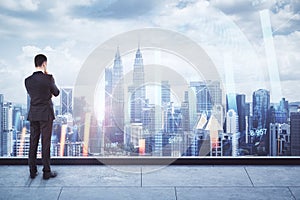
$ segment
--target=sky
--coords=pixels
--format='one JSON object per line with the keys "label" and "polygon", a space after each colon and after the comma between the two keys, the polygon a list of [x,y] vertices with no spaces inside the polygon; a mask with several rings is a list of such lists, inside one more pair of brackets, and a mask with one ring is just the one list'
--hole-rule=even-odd
{"label": "sky", "polygon": [[[291,101],[300,101],[299,87],[300,83],[300,44],[300,0],[152,0],[81,0],[75,1],[67,0],[63,1],[55,0],[50,1],[34,0],[0,0],[0,94],[4,94],[5,101],[9,101],[17,103],[26,103],[26,93],[23,80],[34,71],[33,58],[37,53],[44,53],[48,58],[48,71],[54,75],[58,87],[72,87],[84,62],[95,49],[106,41],[115,36],[132,30],[155,27],[180,33],[194,41],[206,52],[216,67],[227,91],[246,94],[247,101],[251,101],[253,91],[262,88],[271,90],[274,79],[271,75],[270,70],[275,71],[279,82],[280,96],[274,97],[272,95],[275,91],[271,91],[271,101],[278,102],[282,96]],[[262,23],[262,13],[266,13],[271,25],[271,38],[267,38],[269,42],[264,37]],[[124,56],[123,65],[127,67],[133,67],[134,53],[132,53],[132,60]],[[272,57],[268,57],[268,50],[275,53]],[[149,62],[145,53],[144,59],[145,63]],[[166,56],[162,59],[172,59],[172,56]],[[271,67],[268,63],[268,59],[272,61]],[[139,45],[143,48],[143,44]]]}

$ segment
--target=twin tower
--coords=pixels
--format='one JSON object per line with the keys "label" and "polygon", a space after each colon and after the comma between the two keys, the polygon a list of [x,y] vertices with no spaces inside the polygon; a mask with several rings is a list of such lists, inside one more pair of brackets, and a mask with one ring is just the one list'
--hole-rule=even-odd
{"label": "twin tower", "polygon": [[[124,123],[125,119],[124,114],[125,113],[124,108],[125,101],[124,100],[124,72],[121,57],[118,47],[115,55],[113,67],[105,69],[105,114],[103,128],[105,136],[105,144],[113,143],[124,144]],[[145,105],[146,94],[145,85],[145,80],[143,60],[140,48],[138,48],[136,52],[133,69],[133,79],[132,84],[128,88],[128,92],[131,94],[130,99],[130,123],[138,123],[142,122],[142,110]]]}

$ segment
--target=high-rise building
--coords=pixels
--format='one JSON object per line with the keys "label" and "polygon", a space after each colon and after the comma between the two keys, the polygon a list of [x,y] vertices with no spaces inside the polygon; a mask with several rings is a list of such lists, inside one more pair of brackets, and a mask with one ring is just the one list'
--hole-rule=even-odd
{"label": "high-rise building", "polygon": [[[30,134],[25,128],[25,130],[17,134],[16,145],[16,156],[19,157],[28,157],[30,145]],[[41,155],[41,142],[39,142],[37,152],[37,156],[40,157]]]}
{"label": "high-rise building", "polygon": [[188,98],[189,112],[190,130],[191,130],[196,126],[198,121],[197,110],[197,104],[196,89],[192,87],[189,87],[188,92]]}
{"label": "high-rise building", "polygon": [[123,138],[124,128],[124,82],[123,67],[121,58],[120,53],[118,48],[116,53],[115,55],[114,64],[112,70],[112,106],[113,120],[114,126],[118,128],[118,132],[121,133],[121,134]]}
{"label": "high-rise building", "polygon": [[4,144],[2,143],[4,143],[3,132],[3,111],[4,95],[2,94],[0,94],[0,156],[3,156],[3,148]]}
{"label": "high-rise building", "polygon": [[138,48],[135,58],[133,72],[133,83],[128,89],[131,95],[130,102],[130,119],[131,123],[140,123],[142,120],[142,112],[141,112],[145,104],[145,96],[146,94],[144,82],[144,68],[142,54],[140,50],[140,48]]}
{"label": "high-rise building", "polygon": [[291,104],[290,102],[288,106],[289,110],[289,115],[290,117],[290,113],[293,112],[298,112],[300,109],[300,102],[291,102]]}
{"label": "high-rise building", "polygon": [[271,106],[269,115],[270,117],[270,122],[274,123],[278,123],[282,124],[284,123],[288,123],[289,113],[289,106],[288,101],[285,100],[285,98],[282,98],[278,106]]}
{"label": "high-rise building", "polygon": [[239,122],[237,113],[232,109],[227,112],[226,128],[226,132],[231,136],[232,140],[232,156],[237,156],[238,154],[239,142],[238,144],[239,134]]}
{"label": "high-rise building", "polygon": [[239,130],[237,130],[241,133],[245,132],[246,128],[246,122],[245,118],[246,110],[246,104],[245,99],[246,101],[246,96],[243,94],[227,94],[226,99],[226,103],[227,109],[226,107],[227,113],[229,110],[233,110],[237,113],[238,117],[238,124]]}
{"label": "high-rise building", "polygon": [[194,87],[196,95],[197,103],[196,105],[197,113],[204,113],[208,116],[210,116],[212,111],[213,105],[222,104],[222,91],[220,87],[220,83],[218,81],[212,82],[214,81],[202,82],[198,82],[200,81],[196,82],[192,82],[190,83],[190,87]]}
{"label": "high-rise building", "polygon": [[247,144],[249,141],[249,132],[252,128],[252,118],[250,106],[250,103],[246,103],[245,106],[245,143]]}
{"label": "high-rise building", "polygon": [[13,109],[13,122],[12,120],[13,129],[16,131],[21,131],[22,127],[22,120],[23,122],[22,117],[23,119],[22,112],[22,107],[20,106],[14,106]]}
{"label": "high-rise building", "polygon": [[104,128],[108,127],[112,127],[113,126],[112,117],[112,89],[113,85],[112,80],[112,69],[108,68],[105,68],[105,107]]}
{"label": "high-rise building", "polygon": [[150,133],[150,134],[154,134],[156,130],[156,126],[155,121],[156,123],[155,116],[155,106],[154,104],[150,104],[146,103],[148,104],[143,108],[143,117],[142,122],[144,130]]}
{"label": "high-rise building", "polygon": [[289,111],[289,102],[284,98],[282,98],[279,104],[279,109],[288,114],[286,114],[288,117]]}
{"label": "high-rise building", "polygon": [[170,85],[168,81],[162,81],[161,84],[161,99],[162,105],[167,104],[171,102],[170,91]]}
{"label": "high-rise building", "polygon": [[253,93],[253,128],[260,129],[268,129],[268,112],[270,104],[270,92],[261,88]]}
{"label": "high-rise building", "polygon": [[300,112],[293,112],[291,113],[290,114],[290,126],[291,144],[291,156],[300,156]]}
{"label": "high-rise building", "polygon": [[162,132],[158,132],[154,134],[154,146],[152,154],[154,156],[163,156],[163,134]]}
{"label": "high-rise building", "polygon": [[236,97],[237,107],[238,121],[239,131],[240,133],[244,133],[246,130],[246,118],[245,120],[246,114],[246,96],[243,94],[238,94]]}
{"label": "high-rise building", "polygon": [[[163,128],[164,133],[174,134],[179,132],[183,129],[182,124],[183,117],[181,112],[181,108],[176,107],[171,103],[168,107],[164,107],[164,111],[163,113],[164,117],[163,119],[164,123]],[[160,123],[160,121],[156,119],[157,123]],[[187,112],[187,110],[184,111]],[[185,109],[187,109],[186,107]]]}
{"label": "high-rise building", "polygon": [[2,113],[2,127],[3,125],[2,132],[2,141],[3,139],[2,146],[2,152],[4,156],[11,156],[13,152],[13,107],[11,102],[8,102],[3,104]]}
{"label": "high-rise building", "polygon": [[185,98],[183,102],[181,104],[181,109],[180,111],[182,115],[182,128],[184,132],[189,131],[190,131],[190,120],[189,116],[190,118],[189,111],[189,100],[188,91],[185,91]]}
{"label": "high-rise building", "polygon": [[61,88],[60,96],[60,100],[61,106],[60,104],[61,112],[60,114],[63,115],[69,114],[73,115],[73,89],[71,88]]}
{"label": "high-rise building", "polygon": [[290,155],[290,125],[284,123],[284,124],[275,123],[271,123],[270,126],[270,131],[269,138],[270,136],[269,142],[270,140],[269,147],[269,156],[286,156]]}
{"label": "high-rise building", "polygon": [[105,70],[105,114],[103,128],[104,128],[104,132],[105,144],[110,143],[124,143],[124,88],[123,71],[123,67],[119,49],[117,49],[114,60],[114,64],[111,69],[107,68]]}
{"label": "high-rise building", "polygon": [[259,146],[257,147],[257,151],[259,155],[267,155],[269,152],[269,125],[270,121],[269,117],[270,99],[270,92],[267,90],[263,89],[259,89],[259,90],[253,92],[253,96],[252,94],[253,100],[252,104],[253,114],[253,119],[252,117],[253,125],[253,129],[256,129],[256,132],[262,132],[266,133],[264,134],[260,137],[259,138]]}
{"label": "high-rise building", "polygon": [[26,97],[27,102],[26,100],[27,104],[27,112],[25,118],[26,116],[26,121],[27,119],[27,118],[29,111],[30,107],[30,103],[31,99],[28,93],[27,94],[27,99]]}

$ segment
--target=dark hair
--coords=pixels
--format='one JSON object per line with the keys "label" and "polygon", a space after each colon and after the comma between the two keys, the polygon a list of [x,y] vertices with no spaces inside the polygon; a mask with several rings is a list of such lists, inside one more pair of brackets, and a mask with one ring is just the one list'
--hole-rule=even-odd
{"label": "dark hair", "polygon": [[42,65],[46,60],[47,62],[47,57],[46,56],[42,54],[37,54],[39,55],[36,55],[34,59],[35,67],[37,67],[42,66]]}

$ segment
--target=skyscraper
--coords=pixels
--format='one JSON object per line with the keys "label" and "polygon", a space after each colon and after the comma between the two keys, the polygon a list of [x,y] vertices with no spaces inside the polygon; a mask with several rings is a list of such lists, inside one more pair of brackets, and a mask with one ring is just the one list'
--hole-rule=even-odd
{"label": "skyscraper", "polygon": [[10,156],[13,152],[13,121],[12,123],[13,117],[13,107],[11,102],[8,102],[3,104],[2,113],[2,127],[3,125],[2,134],[2,151],[3,155],[8,156]]}
{"label": "skyscraper", "polygon": [[289,102],[284,98],[283,97],[279,103],[279,105],[275,113],[275,121],[278,123],[288,123],[289,111]]}
{"label": "skyscraper", "polygon": [[238,149],[239,145],[238,143],[239,133],[238,129],[239,130],[238,116],[236,112],[232,109],[230,109],[227,113],[226,128],[228,135],[229,133],[232,139],[232,156],[237,156],[238,154]]}
{"label": "skyscraper", "polygon": [[114,142],[123,143],[124,143],[124,92],[123,67],[121,58],[119,50],[119,48],[118,47],[115,55],[114,64],[112,70],[112,117],[113,127],[115,127],[114,132],[115,137],[116,141]]}
{"label": "skyscraper", "polygon": [[131,93],[130,106],[131,106],[130,111],[131,123],[140,123],[142,120],[142,110],[145,104],[145,95],[144,74],[144,68],[142,55],[140,49],[141,48],[138,48],[135,59],[134,63],[133,76],[133,85],[128,88],[129,92]]}
{"label": "skyscraper", "polygon": [[240,133],[245,132],[246,128],[245,113],[246,115],[246,104],[245,99],[246,101],[246,96],[243,94],[232,94],[232,93],[226,95],[226,104],[227,108],[226,109],[227,111],[232,110],[233,110],[237,113],[238,117],[238,125],[239,129],[238,130]]}
{"label": "skyscraper", "polygon": [[29,95],[27,92],[27,99],[26,97],[27,103],[27,112],[25,117],[26,117],[27,120],[27,116],[29,112],[30,106],[30,102],[31,100]]}
{"label": "skyscraper", "polygon": [[196,96],[197,100],[196,109],[197,109],[197,113],[201,113],[200,114],[204,113],[208,116],[210,116],[212,111],[213,105],[222,104],[222,91],[220,87],[220,83],[217,81],[198,82],[200,81],[196,82],[192,82],[190,83],[190,87],[194,87],[195,89]]}
{"label": "skyscraper", "polygon": [[245,114],[246,110],[246,96],[243,94],[238,94],[236,97],[237,107],[238,121],[239,131],[240,133],[244,133],[246,130],[246,123],[245,116],[246,112]]}
{"label": "skyscraper", "polygon": [[105,111],[104,124],[104,128],[111,127],[112,125],[112,86],[113,88],[112,79],[112,69],[109,68],[105,68]]}
{"label": "skyscraper", "polygon": [[181,104],[181,108],[182,120],[182,127],[183,131],[190,131],[190,126],[189,109],[189,96],[188,91],[185,91],[185,96],[184,100]]}
{"label": "skyscraper", "polygon": [[265,132],[266,134],[261,136],[260,139],[260,144],[258,148],[259,155],[267,155],[269,152],[269,117],[270,97],[270,92],[264,89],[260,89],[254,92],[253,93],[253,128],[259,131]]}
{"label": "skyscraper", "polygon": [[2,94],[0,94],[0,156],[3,156],[3,149],[4,143],[3,145],[4,140],[3,135],[3,111],[4,95]]}
{"label": "skyscraper", "polygon": [[161,101],[162,105],[163,105],[167,104],[171,102],[170,93],[170,85],[168,81],[162,81],[161,84]]}
{"label": "skyscraper", "polygon": [[253,93],[253,127],[257,129],[268,129],[268,111],[270,104],[270,92],[261,88]]}
{"label": "skyscraper", "polygon": [[61,88],[60,100],[61,106],[61,115],[70,114],[72,115],[73,113],[73,89],[71,88]]}
{"label": "skyscraper", "polygon": [[291,156],[300,156],[300,112],[291,112],[290,117],[290,126],[291,144]]}
{"label": "skyscraper", "polygon": [[270,126],[269,141],[269,156],[284,156],[290,155],[290,125],[284,123],[284,124],[275,123],[271,123]]}
{"label": "skyscraper", "polygon": [[124,90],[123,71],[123,67],[119,49],[117,49],[114,60],[114,64],[111,69],[107,68],[105,70],[105,109],[104,128],[104,132],[106,143],[124,143]]}

